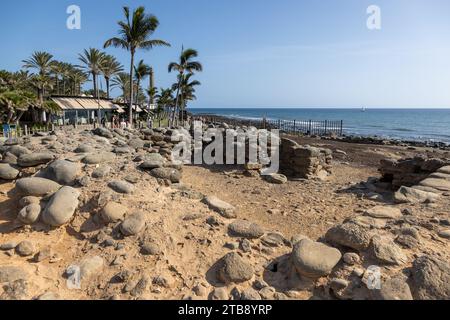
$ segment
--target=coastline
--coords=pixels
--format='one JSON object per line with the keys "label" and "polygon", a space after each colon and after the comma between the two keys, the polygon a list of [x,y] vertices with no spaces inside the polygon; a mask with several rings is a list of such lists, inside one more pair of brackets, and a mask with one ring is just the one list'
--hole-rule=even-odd
{"label": "coastline", "polygon": [[[345,133],[345,128],[342,135],[328,134],[299,134],[302,136],[307,136],[319,138],[325,140],[330,140],[353,143],[376,145],[387,145],[411,147],[426,147],[444,150],[450,150],[450,143],[439,141],[424,140],[404,139],[389,137],[382,137],[378,135],[358,135]],[[239,126],[255,126],[264,120],[263,118],[251,117],[243,117],[224,115],[213,113],[190,113],[190,115],[196,118],[202,117],[203,118],[211,118],[215,121],[227,123],[228,125]],[[280,119],[271,119],[274,120],[282,120]]]}

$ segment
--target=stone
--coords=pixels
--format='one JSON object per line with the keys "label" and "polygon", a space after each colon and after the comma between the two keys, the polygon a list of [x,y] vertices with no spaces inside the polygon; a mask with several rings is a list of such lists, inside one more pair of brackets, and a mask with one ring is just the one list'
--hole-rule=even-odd
{"label": "stone", "polygon": [[111,168],[112,167],[106,166],[101,166],[97,168],[92,172],[92,177],[97,179],[99,178],[103,178],[110,174]]}
{"label": "stone", "polygon": [[118,193],[125,194],[130,194],[134,192],[134,185],[128,182],[124,181],[113,181],[108,184],[108,185],[111,189]]}
{"label": "stone", "polygon": [[138,212],[131,215],[125,219],[122,223],[120,227],[122,234],[126,236],[130,236],[138,234],[145,226],[145,216],[142,212]]}
{"label": "stone", "polygon": [[350,222],[358,225],[362,227],[369,228],[382,229],[386,227],[386,220],[384,219],[379,218],[375,218],[368,216],[359,216],[352,218],[347,222]]}
{"label": "stone", "polygon": [[83,163],[88,164],[98,164],[106,162],[110,162],[114,160],[116,157],[114,153],[108,152],[99,152],[101,153],[97,153],[89,154],[82,159]]}
{"label": "stone", "polygon": [[387,237],[377,235],[372,238],[371,251],[374,257],[378,259],[381,262],[388,264],[399,265],[403,264],[407,262],[407,256],[403,253],[402,249],[395,244],[393,240]]}
{"label": "stone", "polygon": [[296,244],[293,249],[291,256],[292,261],[296,269],[299,274],[311,278],[318,278],[330,274],[333,269],[340,260],[342,256],[339,250],[328,246],[322,243],[311,241],[313,240],[305,239]]}
{"label": "stone", "polygon": [[143,163],[140,166],[141,169],[152,169],[164,167],[164,166],[166,162],[165,158],[163,157],[158,153],[153,153],[146,156]]}
{"label": "stone", "polygon": [[85,175],[77,179],[77,182],[80,186],[85,187],[89,186],[91,182],[91,180],[89,176]]}
{"label": "stone", "polygon": [[338,278],[332,278],[330,282],[330,287],[334,292],[338,292],[348,287],[349,283],[347,280]]}
{"label": "stone", "polygon": [[221,287],[219,288],[215,288],[211,294],[211,300],[221,301],[225,301],[229,300],[229,295],[226,289],[226,288]]}
{"label": "stone", "polygon": [[223,257],[219,262],[219,266],[217,275],[219,280],[226,284],[231,283],[241,283],[252,279],[254,272],[253,267],[241,257],[238,253],[234,252],[230,252]]}
{"label": "stone", "polygon": [[3,155],[2,162],[5,163],[12,165],[17,165],[17,161],[19,159],[14,155],[8,152],[5,152],[7,153]]}
{"label": "stone", "polygon": [[261,239],[261,243],[269,247],[280,247],[284,246],[287,241],[282,234],[278,233],[267,233],[269,234],[265,234]]}
{"label": "stone", "polygon": [[424,180],[422,180],[419,184],[420,186],[429,187],[443,192],[447,192],[450,191],[450,180],[435,178],[428,178]]}
{"label": "stone", "polygon": [[32,224],[36,222],[39,218],[41,211],[41,206],[38,204],[30,204],[22,209],[19,213],[17,218],[23,223],[26,224]]}
{"label": "stone", "polygon": [[389,206],[376,206],[366,211],[365,214],[369,216],[374,218],[389,219],[397,219],[401,217],[402,213],[400,209],[395,207]]}
{"label": "stone", "polygon": [[291,244],[294,245],[304,239],[310,239],[306,236],[301,234],[296,235],[292,236],[291,240]]}
{"label": "stone", "polygon": [[33,153],[29,154],[24,154],[19,157],[17,162],[19,166],[24,167],[32,167],[47,163],[53,160],[54,160],[54,155],[49,153]]}
{"label": "stone", "polygon": [[208,205],[210,209],[215,211],[225,218],[232,219],[237,217],[236,213],[234,212],[236,211],[235,207],[230,204],[226,202],[221,200],[214,196],[208,196],[203,199],[203,202]]}
{"label": "stone", "polygon": [[123,220],[128,210],[128,208],[120,204],[113,202],[108,202],[108,204],[103,208],[101,212],[101,216],[104,221],[108,223],[112,223]]}
{"label": "stone", "polygon": [[42,262],[42,261],[50,259],[52,255],[52,251],[50,247],[44,247],[46,248],[42,249],[35,255],[34,260],[36,262]]}
{"label": "stone", "polygon": [[413,300],[410,288],[408,284],[403,277],[399,276],[387,280],[382,282],[379,290],[377,289],[371,290],[372,298],[376,300]]}
{"label": "stone", "polygon": [[141,247],[141,253],[144,255],[150,255],[152,256],[161,254],[161,250],[157,244],[153,242],[145,242]]}
{"label": "stone", "polygon": [[203,297],[207,295],[207,290],[204,286],[199,284],[200,285],[196,285],[192,290],[195,294],[196,296]]}
{"label": "stone", "polygon": [[42,218],[45,223],[53,227],[58,227],[63,225],[69,222],[73,216],[77,208],[79,203],[78,199],[80,196],[80,192],[72,187],[65,186],[53,195],[48,203],[45,208],[42,214]]}
{"label": "stone", "polygon": [[46,196],[54,193],[60,189],[61,185],[53,181],[48,179],[35,177],[27,178],[19,179],[16,183],[16,187],[19,193],[26,196]]}
{"label": "stone", "polygon": [[52,162],[48,167],[40,172],[39,176],[45,178],[52,180],[62,185],[67,185],[71,186],[75,184],[77,176],[78,176],[81,170],[81,166],[79,164],[65,160],[57,160]]}
{"label": "stone", "polygon": [[179,183],[181,180],[181,172],[178,170],[174,168],[155,168],[150,171],[150,174],[157,179],[168,180],[173,183]]}
{"label": "stone", "polygon": [[443,238],[448,239],[450,239],[450,229],[446,229],[448,230],[443,230],[438,232],[438,235]]}
{"label": "stone", "polygon": [[17,157],[19,157],[22,155],[31,154],[32,152],[28,149],[22,146],[16,145],[12,146],[7,149],[7,152]]}
{"label": "stone", "polygon": [[245,220],[236,220],[228,226],[228,231],[231,236],[236,237],[240,237],[250,239],[255,239],[259,238],[264,235],[264,230],[258,225]]}
{"label": "stone", "polygon": [[61,300],[61,299],[58,293],[51,292],[47,292],[43,294],[42,294],[35,299],[38,300],[43,300],[52,301]]}
{"label": "stone", "polygon": [[3,292],[0,297],[0,300],[25,300],[28,294],[28,283],[25,279],[20,279],[15,281],[7,283],[7,284],[3,286]]}
{"label": "stone", "polygon": [[104,259],[99,256],[94,256],[92,257],[87,257],[83,259],[80,263],[79,268],[80,266],[80,275],[82,280],[90,277],[94,275],[99,273],[103,268],[104,264]]}
{"label": "stone", "polygon": [[140,296],[147,290],[149,283],[150,279],[146,276],[142,276],[139,280],[136,285],[130,292],[131,295],[135,297],[139,297]]}
{"label": "stone", "polygon": [[260,289],[259,294],[262,299],[267,300],[273,300],[276,292],[275,288],[267,286],[265,287]]}
{"label": "stone", "polygon": [[288,180],[286,176],[282,174],[271,174],[267,175],[263,175],[263,177],[267,182],[275,184],[283,184],[287,183]]}
{"label": "stone", "polygon": [[0,266],[0,283],[14,282],[15,281],[21,279],[28,279],[29,275],[25,270],[20,267],[16,266]]}
{"label": "stone", "polygon": [[17,245],[17,243],[15,242],[6,242],[8,243],[4,243],[0,245],[0,250],[6,251],[14,249]]}
{"label": "stone", "polygon": [[0,179],[7,180],[15,180],[19,175],[20,171],[12,167],[10,164],[6,163],[0,163]]}
{"label": "stone", "polygon": [[89,145],[85,144],[80,144],[74,151],[74,153],[91,153],[95,152],[95,148]]}
{"label": "stone", "polygon": [[138,138],[133,138],[135,139],[130,139],[128,142],[128,144],[131,148],[136,149],[140,149],[144,148],[145,142],[142,140]]}
{"label": "stone", "polygon": [[161,275],[159,275],[154,277],[152,281],[152,283],[153,285],[169,289],[173,287],[175,283],[175,281],[171,275],[169,274]]}
{"label": "stone", "polygon": [[348,252],[343,255],[343,260],[346,264],[351,265],[359,264],[361,261],[360,256],[356,253],[352,252]]}
{"label": "stone", "polygon": [[19,243],[15,249],[15,250],[19,255],[24,257],[33,255],[35,251],[34,244],[29,241],[23,241]]}
{"label": "stone", "polygon": [[110,139],[114,137],[110,130],[107,129],[102,127],[98,127],[92,131],[94,134],[99,136],[102,137]]}
{"label": "stone", "polygon": [[38,197],[31,196],[27,196],[22,198],[19,200],[19,206],[22,207],[22,208],[32,204],[39,204],[40,202],[40,198]]}
{"label": "stone", "polygon": [[251,288],[248,288],[241,292],[241,300],[262,300],[262,299],[259,293],[255,289]]}
{"label": "stone", "polygon": [[420,300],[448,300],[450,296],[450,265],[449,261],[427,254],[417,258],[413,263],[412,272],[413,285],[411,286],[413,297]]}
{"label": "stone", "polygon": [[438,194],[424,191],[417,189],[402,186],[394,195],[394,200],[398,203],[409,203],[413,204],[420,203],[430,203],[438,201],[439,196]]}
{"label": "stone", "polygon": [[364,251],[369,247],[372,235],[367,229],[357,225],[353,223],[345,223],[336,226],[328,230],[325,237],[327,241],[336,244],[354,249],[358,251]]}

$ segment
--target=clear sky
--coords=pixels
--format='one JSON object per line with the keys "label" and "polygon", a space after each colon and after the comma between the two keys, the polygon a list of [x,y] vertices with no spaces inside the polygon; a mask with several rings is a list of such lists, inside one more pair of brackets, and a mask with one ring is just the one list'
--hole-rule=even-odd
{"label": "clear sky", "polygon": [[[128,5],[133,8],[142,5],[161,20],[155,37],[171,42],[172,47],[138,52],[138,59],[143,59],[155,68],[157,86],[169,86],[176,76],[167,72],[168,63],[176,59],[183,44],[198,50],[205,69],[197,78],[204,84],[197,90],[198,101],[191,103],[195,107],[450,107],[450,0],[212,0],[69,0],[7,0],[0,3],[0,26],[1,32],[0,69],[15,70],[21,68],[21,61],[37,49],[51,52],[59,60],[76,63],[78,54],[85,48],[94,47],[101,48],[105,40],[117,34],[117,21],[122,19],[122,5]],[[66,9],[71,3],[81,7],[81,30],[68,30]],[[377,4],[381,10],[381,30],[369,30],[366,25],[368,5]],[[129,69],[129,53],[119,49],[107,49],[113,54]]]}

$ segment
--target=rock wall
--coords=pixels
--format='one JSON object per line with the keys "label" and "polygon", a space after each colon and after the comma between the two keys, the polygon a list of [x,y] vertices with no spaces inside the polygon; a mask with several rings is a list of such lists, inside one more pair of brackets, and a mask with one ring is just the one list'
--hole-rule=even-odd
{"label": "rock wall", "polygon": [[402,186],[410,187],[418,184],[425,179],[431,174],[435,172],[442,167],[450,165],[450,160],[446,159],[417,157],[413,158],[410,158],[398,160],[390,159],[382,160],[380,164],[379,170],[382,176],[382,181],[391,183],[393,188],[397,189]]}
{"label": "rock wall", "polygon": [[286,138],[281,138],[280,157],[280,171],[287,176],[297,178],[303,178],[307,179],[315,177],[322,177],[324,178],[332,173],[332,151],[328,149],[300,145],[294,141]]}

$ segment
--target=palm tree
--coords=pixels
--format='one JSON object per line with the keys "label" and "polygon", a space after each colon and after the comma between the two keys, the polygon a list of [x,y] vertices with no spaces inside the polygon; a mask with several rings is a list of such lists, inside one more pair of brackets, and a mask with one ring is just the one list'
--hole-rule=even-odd
{"label": "palm tree", "polygon": [[149,75],[150,73],[151,68],[147,65],[145,64],[143,60],[140,60],[137,66],[134,67],[136,86],[137,88],[136,93],[136,97],[135,102],[138,103],[139,92],[140,88],[141,81]]}
{"label": "palm tree", "polygon": [[124,101],[125,102],[129,102],[128,95],[129,97],[129,80],[130,82],[129,74],[125,72],[120,72],[113,77],[111,81],[111,87],[114,88],[119,88],[122,92],[122,97]]}
{"label": "palm tree", "polygon": [[123,71],[123,69],[122,65],[118,62],[114,56],[110,55],[106,55],[100,69],[105,79],[106,84],[107,96],[108,100],[110,97],[110,79],[115,75]]}
{"label": "palm tree", "polygon": [[179,106],[181,82],[185,73],[193,73],[197,71],[200,72],[203,70],[202,64],[197,61],[191,61],[198,56],[198,52],[193,49],[188,49],[184,50],[183,47],[181,54],[179,58],[179,62],[174,62],[170,63],[168,68],[169,72],[178,71],[179,74],[177,90],[176,99],[173,117],[170,121],[175,121],[175,115]]}
{"label": "palm tree", "polygon": [[21,61],[24,63],[23,67],[27,69],[34,69],[38,71],[37,76],[35,79],[35,83],[37,88],[38,93],[38,97],[41,104],[42,105],[44,101],[45,87],[48,83],[47,78],[53,64],[53,57],[50,53],[37,51],[32,54],[31,58]]}
{"label": "palm tree", "polygon": [[83,68],[90,73],[91,73],[93,80],[94,93],[94,97],[98,98],[97,90],[98,84],[98,76],[101,72],[101,68],[105,59],[105,54],[99,50],[94,48],[90,48],[89,50],[84,49],[84,53],[79,55],[79,60],[84,64]]}
{"label": "palm tree", "polygon": [[86,73],[79,69],[74,68],[71,73],[70,76],[72,82],[73,90],[73,94],[76,95],[81,95],[81,88],[84,83],[88,80],[88,76]]}
{"label": "palm tree", "polygon": [[177,90],[179,93],[179,110],[184,118],[184,111],[187,107],[187,102],[189,101],[196,100],[195,91],[195,87],[202,84],[197,80],[192,80],[191,82],[192,72],[184,75],[178,75],[179,81],[172,86],[172,90]]}
{"label": "palm tree", "polygon": [[158,108],[162,108],[164,111],[168,110],[167,114],[171,114],[170,108],[174,103],[174,99],[173,92],[172,88],[166,88],[168,89],[160,88],[160,93],[155,96],[157,102]]}
{"label": "palm tree", "polygon": [[7,111],[2,116],[7,124],[19,121],[24,112],[31,106],[36,105],[38,102],[34,94],[18,90],[14,90],[12,91],[7,91],[1,94],[0,95],[0,103],[1,109]]}
{"label": "palm tree", "polygon": [[170,44],[162,40],[154,39],[149,39],[153,34],[159,25],[159,21],[155,16],[146,14],[144,6],[137,8],[130,18],[130,11],[129,7],[124,7],[123,9],[125,17],[125,21],[121,21],[118,23],[120,28],[118,32],[120,36],[111,38],[105,42],[104,47],[106,48],[111,46],[123,48],[130,52],[131,57],[130,68],[130,78],[129,82],[130,90],[129,113],[129,121],[132,126],[133,88],[134,59],[137,50],[141,48],[148,50],[156,46],[170,46]]}

